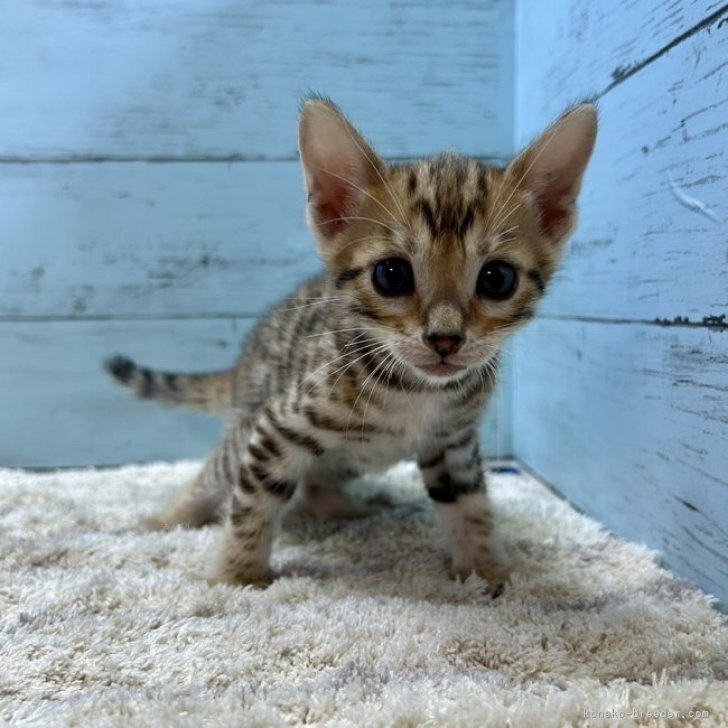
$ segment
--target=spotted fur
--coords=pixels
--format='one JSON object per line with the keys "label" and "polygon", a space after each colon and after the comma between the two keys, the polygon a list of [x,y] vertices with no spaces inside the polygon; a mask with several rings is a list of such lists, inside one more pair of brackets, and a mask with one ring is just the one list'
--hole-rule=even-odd
{"label": "spotted fur", "polygon": [[[182,405],[231,411],[230,424],[222,443],[173,507],[156,521],[158,526],[195,526],[222,519],[226,525],[216,578],[240,584],[268,582],[272,536],[282,507],[298,489],[330,504],[340,486],[357,473],[387,466],[405,457],[416,456],[429,495],[440,514],[451,544],[452,573],[465,577],[474,571],[496,585],[506,572],[494,553],[493,529],[477,436],[477,421],[493,388],[502,342],[532,316],[562,256],[564,245],[575,224],[576,198],[597,130],[594,109],[585,105],[569,111],[503,170],[451,153],[409,164],[387,165],[332,103],[314,98],[303,107],[300,128],[300,150],[309,195],[308,214],[327,272],[303,285],[268,314],[253,331],[236,366],[230,372],[187,376],[154,373],[118,357],[107,367],[118,380],[142,396]],[[503,301],[479,293],[479,277],[486,263],[502,260],[515,271],[517,284]],[[384,294],[376,285],[377,265],[390,259],[404,260],[413,277],[413,289],[398,295]]]}

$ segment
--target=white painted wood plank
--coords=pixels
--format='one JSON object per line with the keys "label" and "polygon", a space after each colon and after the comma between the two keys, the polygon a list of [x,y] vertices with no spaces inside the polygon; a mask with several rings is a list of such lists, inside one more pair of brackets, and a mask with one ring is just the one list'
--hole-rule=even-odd
{"label": "white painted wood plank", "polygon": [[[581,221],[562,270],[556,277],[551,294],[542,309],[545,314],[643,320],[687,318],[694,322],[728,314],[728,208],[726,190],[728,183],[728,86],[725,82],[728,65],[728,35],[714,25],[692,36],[669,53],[610,91],[600,103],[600,130],[596,151],[588,172],[582,198]],[[560,98],[565,105],[570,90],[565,89]]]}
{"label": "white painted wood plank", "polygon": [[296,152],[296,116],[301,97],[313,90],[330,95],[347,110],[386,155],[403,157],[438,152],[444,145],[484,156],[510,154],[512,144],[513,52],[513,0],[454,0],[448,3],[383,2],[379,0],[313,0],[272,2],[201,0],[144,0],[79,2],[63,0],[30,0],[5,8],[0,23],[0,157],[198,157],[293,158]]}
{"label": "white painted wood plank", "polygon": [[728,334],[694,329],[667,330],[645,325],[584,324],[570,321],[538,321],[517,339],[514,372],[514,445],[519,457],[580,507],[619,534],[637,538],[662,551],[669,566],[728,602],[728,520],[725,513],[728,494],[728,376]]}
{"label": "white painted wood plank", "polygon": [[[112,321],[0,322],[0,466],[58,467],[76,465],[105,465],[131,462],[203,457],[214,447],[222,428],[222,420],[138,400],[112,382],[101,366],[102,360],[111,354],[122,352],[149,366],[167,370],[199,371],[229,368],[236,360],[242,340],[256,320],[252,319],[201,319],[180,321]],[[508,393],[494,395],[493,405],[482,429],[487,454],[493,457],[509,456],[511,449]]]}
{"label": "white painted wood plank", "polygon": [[[574,101],[599,94],[638,68],[646,61],[676,42],[683,35],[725,6],[724,0],[610,0],[606,2],[590,2],[586,0],[519,0],[516,5],[517,49],[516,108],[516,138],[523,142],[539,132],[543,118],[555,118],[566,106]],[[690,69],[690,61],[677,78]],[[698,61],[699,54],[689,60]],[[718,20],[712,26],[717,31]]]}
{"label": "white painted wood plank", "polygon": [[0,316],[134,316],[217,314],[259,314],[294,288],[296,284],[322,267],[312,237],[305,224],[303,178],[297,162],[279,163],[208,164],[198,163],[153,164],[135,163],[50,165],[0,165],[0,238],[4,256],[0,271]]}

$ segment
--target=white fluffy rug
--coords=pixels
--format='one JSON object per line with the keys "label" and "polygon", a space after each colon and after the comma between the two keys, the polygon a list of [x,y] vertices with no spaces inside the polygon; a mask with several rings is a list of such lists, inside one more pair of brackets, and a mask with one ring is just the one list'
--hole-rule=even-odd
{"label": "white fluffy rug", "polygon": [[559,500],[528,475],[490,475],[491,489],[505,548],[517,572],[503,596],[494,601],[482,594],[482,583],[472,576],[465,584],[448,581],[444,548],[434,516],[411,464],[399,465],[386,477],[359,485],[357,492],[381,504],[379,513],[360,520],[315,524],[298,521],[276,542],[274,564],[283,575],[266,591],[208,586],[203,579],[218,542],[219,528],[161,533],[135,533],[136,521],[163,505],[196,468],[192,462],[108,470],[34,474],[0,469],[0,562],[0,719],[13,725],[72,726],[273,726],[302,724],[340,726],[525,726],[728,725],[728,626],[705,595],[659,568],[654,552],[616,539]]}

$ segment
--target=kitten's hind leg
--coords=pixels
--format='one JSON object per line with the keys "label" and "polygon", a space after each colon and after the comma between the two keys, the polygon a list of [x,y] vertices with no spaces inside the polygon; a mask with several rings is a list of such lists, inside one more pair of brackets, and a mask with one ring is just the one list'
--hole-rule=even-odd
{"label": "kitten's hind leg", "polygon": [[170,507],[158,515],[147,518],[142,523],[143,528],[151,530],[166,530],[179,526],[185,528],[196,528],[222,520],[232,491],[234,454],[230,451],[230,445],[227,440],[209,457],[198,475],[184,489],[176,498]]}
{"label": "kitten's hind leg", "polygon": [[228,514],[226,519],[221,556],[215,581],[238,585],[262,585],[272,580],[269,564],[273,535],[284,505],[294,494],[302,476],[324,452],[323,445],[305,432],[303,424],[271,404],[266,406],[256,422],[252,437],[245,444],[241,444],[242,458],[235,470],[235,480]]}

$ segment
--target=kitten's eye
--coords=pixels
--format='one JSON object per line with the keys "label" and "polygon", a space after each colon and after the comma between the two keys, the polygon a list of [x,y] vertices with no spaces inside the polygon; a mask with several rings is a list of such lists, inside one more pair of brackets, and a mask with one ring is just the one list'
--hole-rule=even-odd
{"label": "kitten's eye", "polygon": [[476,286],[476,291],[478,295],[495,300],[504,300],[512,296],[516,289],[518,281],[517,271],[511,265],[503,261],[488,261],[480,271]]}
{"label": "kitten's eye", "polygon": [[411,266],[406,260],[399,258],[391,258],[377,262],[374,268],[372,279],[374,286],[382,296],[400,296],[414,292],[414,276]]}

